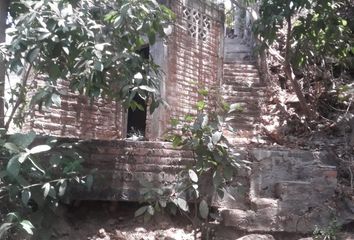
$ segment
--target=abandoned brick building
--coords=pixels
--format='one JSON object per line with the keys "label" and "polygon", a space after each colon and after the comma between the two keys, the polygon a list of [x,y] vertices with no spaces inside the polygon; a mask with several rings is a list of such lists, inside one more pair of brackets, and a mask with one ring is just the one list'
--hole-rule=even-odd
{"label": "abandoned brick building", "polygon": [[[245,110],[229,116],[230,122],[237,132],[224,131],[234,146],[242,150],[254,163],[251,171],[242,173],[237,180],[242,183],[246,190],[242,195],[237,189],[237,183],[229,185],[229,190],[235,199],[227,198],[222,200],[216,199],[213,204],[220,208],[226,226],[233,226],[246,231],[277,232],[307,232],[312,230],[315,224],[320,224],[329,217],[329,212],[323,206],[333,197],[336,184],[336,168],[325,164],[326,153],[295,150],[270,148],[260,134],[259,123],[260,106],[266,102],[266,86],[260,78],[256,57],[252,53],[251,35],[243,29],[242,35],[236,28],[232,37],[224,37],[224,9],[220,6],[196,0],[172,0],[169,7],[177,14],[171,33],[166,40],[161,40],[145,49],[161,67],[165,74],[159,91],[170,107],[160,107],[151,116],[147,111],[138,113],[126,110],[118,103],[101,100],[91,103],[86,97],[70,94],[62,99],[61,106],[34,113],[27,121],[24,127],[42,135],[89,140],[87,144],[90,153],[86,163],[87,169],[98,168],[98,172],[95,179],[93,191],[84,196],[91,200],[123,200],[136,201],[139,197],[139,179],[160,184],[165,184],[173,181],[176,172],[189,162],[191,155],[186,151],[174,149],[170,143],[161,141],[169,126],[171,118],[183,119],[186,114],[195,114],[194,106],[201,97],[197,89],[202,86],[211,92],[219,91],[226,102],[240,104]],[[132,141],[125,139],[131,128],[140,130],[147,141]],[[251,16],[246,14],[246,24],[250,24]],[[264,149],[256,148],[263,143]]]}

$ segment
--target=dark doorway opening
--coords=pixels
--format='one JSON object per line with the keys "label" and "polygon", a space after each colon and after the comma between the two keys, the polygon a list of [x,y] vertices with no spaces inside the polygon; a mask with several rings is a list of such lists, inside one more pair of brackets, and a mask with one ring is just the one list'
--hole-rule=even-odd
{"label": "dark doorway opening", "polygon": [[[141,140],[145,137],[146,131],[147,108],[147,104],[145,100],[137,94],[136,95],[133,100],[141,107],[134,108],[136,109],[129,108],[128,112],[127,127],[127,137],[130,138],[137,138]],[[136,52],[144,59],[147,60],[150,58],[150,49],[148,45]],[[142,74],[147,74],[147,72],[142,72]]]}
{"label": "dark doorway opening", "polygon": [[142,109],[136,108],[134,111],[131,107],[130,109],[129,107],[128,114],[127,137],[137,137],[141,138],[145,137],[146,125],[146,121],[147,105],[145,100],[143,99],[138,95],[136,95],[133,100],[142,107],[140,108]]}

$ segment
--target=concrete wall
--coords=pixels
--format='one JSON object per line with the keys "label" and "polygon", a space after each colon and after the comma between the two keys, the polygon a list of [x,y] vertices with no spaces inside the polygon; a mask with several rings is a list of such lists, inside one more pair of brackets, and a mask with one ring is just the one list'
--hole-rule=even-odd
{"label": "concrete wall", "polygon": [[252,232],[288,232],[311,233],[318,226],[325,227],[339,213],[335,210],[336,198],[337,176],[337,170],[335,166],[327,165],[328,160],[334,156],[326,152],[316,152],[293,149],[280,149],[251,149],[250,156],[253,161],[252,170],[249,176],[249,185],[248,196],[246,199],[248,206],[237,204],[233,206],[230,204],[222,206],[227,209],[222,213],[225,225],[235,227],[241,230]]}

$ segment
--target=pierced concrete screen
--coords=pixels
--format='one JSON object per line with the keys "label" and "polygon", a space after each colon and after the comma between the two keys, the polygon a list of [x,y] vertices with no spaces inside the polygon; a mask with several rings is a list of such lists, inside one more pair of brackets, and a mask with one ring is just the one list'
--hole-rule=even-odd
{"label": "pierced concrete screen", "polygon": [[194,38],[198,40],[206,41],[209,35],[211,28],[211,19],[207,16],[199,12],[198,10],[189,8],[190,7],[183,6],[183,17],[186,21],[186,25],[189,35]]}

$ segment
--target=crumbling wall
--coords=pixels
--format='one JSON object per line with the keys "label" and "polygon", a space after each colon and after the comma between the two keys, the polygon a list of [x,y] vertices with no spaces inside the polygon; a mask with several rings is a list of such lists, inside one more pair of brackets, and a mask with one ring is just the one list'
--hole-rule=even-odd
{"label": "crumbling wall", "polygon": [[330,221],[336,216],[335,205],[336,197],[335,192],[337,184],[337,171],[335,166],[326,165],[327,159],[330,155],[325,152],[317,152],[289,149],[254,149],[249,152],[253,160],[252,171],[249,176],[250,185],[248,198],[249,204],[248,209],[236,207],[231,207],[223,212],[223,216],[225,225],[235,227],[246,231],[255,232],[294,232],[309,233],[313,231],[316,226],[327,226]]}

